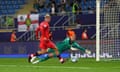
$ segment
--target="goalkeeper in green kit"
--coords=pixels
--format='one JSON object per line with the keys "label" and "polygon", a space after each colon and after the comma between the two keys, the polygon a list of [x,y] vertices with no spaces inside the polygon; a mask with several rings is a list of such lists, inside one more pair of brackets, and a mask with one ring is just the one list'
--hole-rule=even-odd
{"label": "goalkeeper in green kit", "polygon": [[[75,41],[75,32],[72,30],[68,30],[67,35],[67,36],[63,41],[56,43],[56,45],[60,54],[64,52],[65,51],[70,50],[72,48],[77,48],[75,49],[80,50],[88,54],[89,54],[92,52],[82,47],[76,42]],[[36,57],[34,57],[31,59],[31,63],[36,64],[36,63],[45,61],[52,57],[56,57],[56,55],[54,51],[55,50],[53,50],[49,48],[48,51],[48,52],[45,56],[44,58],[40,58],[39,60],[35,60]]]}

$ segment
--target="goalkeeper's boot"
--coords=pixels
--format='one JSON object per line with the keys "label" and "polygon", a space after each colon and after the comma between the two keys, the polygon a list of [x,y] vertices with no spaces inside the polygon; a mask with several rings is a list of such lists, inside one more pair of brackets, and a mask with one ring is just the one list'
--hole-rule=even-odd
{"label": "goalkeeper's boot", "polygon": [[60,58],[59,60],[61,64],[62,62],[62,65],[65,61],[64,58]]}
{"label": "goalkeeper's boot", "polygon": [[34,54],[30,54],[28,57],[28,62],[31,63],[31,61],[34,56]]}
{"label": "goalkeeper's boot", "polygon": [[35,60],[37,61],[33,61],[32,64],[36,64],[40,62],[39,60]]}

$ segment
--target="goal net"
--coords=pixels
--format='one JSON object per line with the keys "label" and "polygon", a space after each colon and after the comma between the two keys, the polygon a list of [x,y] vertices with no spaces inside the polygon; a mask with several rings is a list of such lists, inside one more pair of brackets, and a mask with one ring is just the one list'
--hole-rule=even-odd
{"label": "goal net", "polygon": [[96,47],[96,59],[97,61],[102,60],[116,60],[120,59],[120,0],[96,0],[96,21],[97,19],[96,24],[96,45],[99,45],[97,46]]}

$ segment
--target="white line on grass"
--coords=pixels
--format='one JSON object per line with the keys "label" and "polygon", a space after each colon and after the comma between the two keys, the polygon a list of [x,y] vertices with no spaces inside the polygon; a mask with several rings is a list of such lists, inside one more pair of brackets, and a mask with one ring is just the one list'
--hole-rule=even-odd
{"label": "white line on grass", "polygon": [[[72,67],[72,66],[71,67],[70,66],[0,65],[0,69],[1,67],[21,67],[22,68],[24,67],[24,68],[44,68],[44,69],[56,69],[57,68],[57,69],[85,69],[86,71],[87,69],[101,69],[102,68],[103,69],[104,67]],[[112,68],[112,69],[120,69],[120,67],[110,67],[110,68]],[[108,67],[109,68],[109,67]],[[106,69],[107,69],[107,68]]]}
{"label": "white line on grass", "polygon": [[46,68],[44,69],[48,68],[47,69],[52,68],[55,69],[53,68],[64,69],[92,69],[89,67],[76,67],[64,66],[38,66],[32,65],[34,66],[28,65],[0,65],[0,67],[19,67],[32,68],[30,67],[35,68]]}

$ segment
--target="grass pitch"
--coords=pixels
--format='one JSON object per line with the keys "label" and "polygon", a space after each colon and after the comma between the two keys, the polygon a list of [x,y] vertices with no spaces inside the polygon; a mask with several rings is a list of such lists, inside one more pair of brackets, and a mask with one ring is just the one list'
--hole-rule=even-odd
{"label": "grass pitch", "polygon": [[95,59],[80,59],[78,62],[74,63],[73,63],[69,60],[63,64],[59,63],[58,59],[54,58],[50,59],[47,61],[37,64],[34,65],[27,62],[27,58],[12,58],[14,59],[6,58],[1,58],[0,61],[0,72],[120,72],[120,61],[104,61],[96,62]]}

